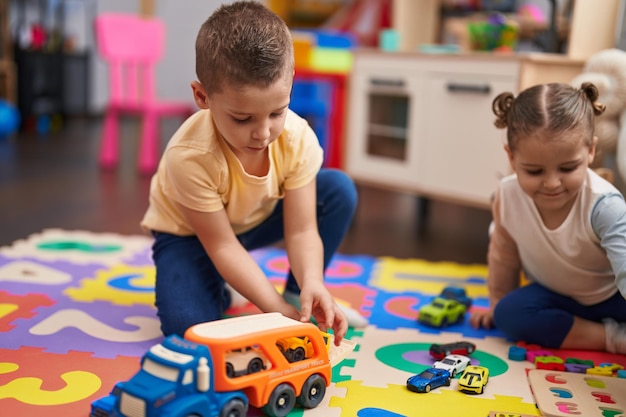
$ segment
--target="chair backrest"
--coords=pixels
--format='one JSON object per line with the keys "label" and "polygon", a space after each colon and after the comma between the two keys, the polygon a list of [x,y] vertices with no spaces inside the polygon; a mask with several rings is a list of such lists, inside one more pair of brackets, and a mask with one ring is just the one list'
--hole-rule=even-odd
{"label": "chair backrest", "polygon": [[96,41],[99,53],[109,66],[109,78],[110,98],[111,102],[119,104],[139,104],[151,101],[155,98],[155,80],[154,69],[157,62],[162,58],[164,46],[165,32],[165,24],[157,18],[145,18],[137,15],[118,13],[102,13],[95,18],[95,29]]}

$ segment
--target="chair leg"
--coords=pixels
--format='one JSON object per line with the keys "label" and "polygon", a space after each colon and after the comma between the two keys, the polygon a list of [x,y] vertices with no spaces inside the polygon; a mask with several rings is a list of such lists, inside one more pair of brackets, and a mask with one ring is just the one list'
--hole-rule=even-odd
{"label": "chair leg", "polygon": [[113,168],[117,165],[119,157],[119,121],[117,112],[112,110],[107,110],[103,124],[99,160],[101,167],[106,168]]}
{"label": "chair leg", "polygon": [[159,130],[158,126],[159,120],[157,115],[149,113],[144,115],[143,120],[143,124],[138,159],[138,169],[143,174],[153,174],[156,170],[160,151],[159,134]]}

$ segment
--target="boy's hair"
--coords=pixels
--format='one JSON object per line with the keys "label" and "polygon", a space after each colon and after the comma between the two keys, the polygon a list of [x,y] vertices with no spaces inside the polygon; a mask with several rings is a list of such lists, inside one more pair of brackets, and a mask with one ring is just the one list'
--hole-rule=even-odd
{"label": "boy's hair", "polygon": [[599,93],[597,87],[589,82],[584,82],[579,90],[565,83],[552,83],[536,85],[523,91],[516,97],[510,92],[501,93],[494,100],[492,104],[492,110],[497,117],[494,123],[497,128],[507,128],[507,140],[509,148],[513,151],[520,139],[533,136],[539,133],[545,138],[552,136],[561,137],[560,133],[572,131],[578,131],[583,138],[587,146],[591,146],[594,134],[594,117],[603,113],[606,107],[597,101]]}
{"label": "boy's hair", "polygon": [[281,18],[263,5],[255,1],[237,1],[230,4],[220,6],[202,25],[196,38],[196,74],[207,95],[221,92],[225,83],[231,83],[236,87],[249,86],[268,87],[285,75],[293,73],[294,63],[293,45],[289,29]]}

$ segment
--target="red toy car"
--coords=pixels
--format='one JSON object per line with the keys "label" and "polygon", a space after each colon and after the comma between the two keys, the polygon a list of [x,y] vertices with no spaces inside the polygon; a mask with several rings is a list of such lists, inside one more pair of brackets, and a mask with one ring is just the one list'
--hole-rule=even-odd
{"label": "red toy car", "polygon": [[472,343],[464,341],[460,341],[452,343],[444,344],[431,344],[429,351],[431,356],[435,358],[440,360],[447,356],[451,354],[455,354],[467,356],[474,352],[477,347]]}

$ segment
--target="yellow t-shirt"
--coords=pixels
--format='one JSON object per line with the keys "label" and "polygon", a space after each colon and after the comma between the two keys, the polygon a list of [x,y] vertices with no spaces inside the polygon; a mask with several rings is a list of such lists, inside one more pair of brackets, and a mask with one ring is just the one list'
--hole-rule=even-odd
{"label": "yellow t-shirt", "polygon": [[323,162],[323,151],[314,132],[305,120],[291,111],[287,115],[284,129],[279,138],[269,145],[270,168],[267,175],[260,177],[248,174],[215,127],[209,110],[201,110],[188,118],[173,136],[165,149],[157,170],[151,181],[149,207],[141,223],[142,228],[184,236],[191,236],[195,233],[178,208],[178,204],[193,210],[204,212],[213,212],[225,209],[235,234],[240,234],[254,228],[264,221],[272,212],[279,199],[284,198],[284,190],[300,188],[314,180]]}

